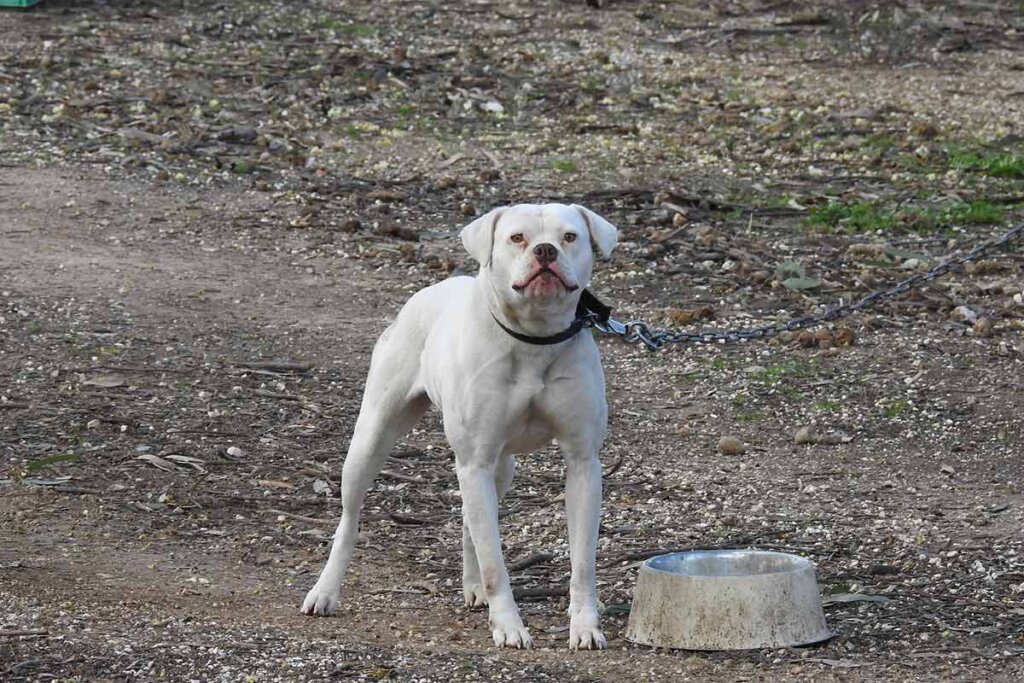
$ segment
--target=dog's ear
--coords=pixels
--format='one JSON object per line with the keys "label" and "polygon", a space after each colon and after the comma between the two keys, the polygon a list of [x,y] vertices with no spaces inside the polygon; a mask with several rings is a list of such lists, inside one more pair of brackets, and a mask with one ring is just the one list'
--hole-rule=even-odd
{"label": "dog's ear", "polygon": [[604,218],[598,214],[582,206],[572,205],[582,216],[587,226],[592,241],[597,247],[599,252],[603,258],[607,259],[616,245],[618,237],[618,229]]}
{"label": "dog's ear", "polygon": [[497,222],[508,207],[497,207],[464,227],[461,232],[461,238],[466,251],[482,266],[489,265],[493,246],[493,238]]}

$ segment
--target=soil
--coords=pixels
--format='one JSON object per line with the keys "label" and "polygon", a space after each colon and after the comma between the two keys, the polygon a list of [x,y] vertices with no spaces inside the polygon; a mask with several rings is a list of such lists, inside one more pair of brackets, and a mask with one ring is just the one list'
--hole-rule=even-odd
{"label": "soil", "polygon": [[[338,476],[374,341],[413,290],[475,267],[461,251],[457,228],[496,204],[528,200],[584,203],[620,226],[620,249],[598,269],[591,287],[618,315],[672,328],[745,328],[798,316],[882,287],[996,234],[1023,214],[1024,28],[1013,3],[789,3],[783,2],[294,3],[233,0],[217,3],[42,3],[32,10],[0,12],[0,680],[359,680],[460,681],[1021,680],[1024,676],[1023,256],[1009,248],[813,335],[733,344],[679,344],[656,353],[601,336],[610,410],[598,579],[608,650],[568,652],[564,589],[568,576],[560,457],[555,447],[523,456],[501,518],[506,554],[535,650],[498,650],[491,644],[484,613],[461,606],[461,511],[451,455],[435,412],[402,441],[367,501],[360,543],[336,618],[304,618],[297,609],[321,568],[339,511]],[[646,649],[623,638],[639,561],[662,551],[733,547],[790,551],[815,561],[834,638],[816,646],[736,652]]]}

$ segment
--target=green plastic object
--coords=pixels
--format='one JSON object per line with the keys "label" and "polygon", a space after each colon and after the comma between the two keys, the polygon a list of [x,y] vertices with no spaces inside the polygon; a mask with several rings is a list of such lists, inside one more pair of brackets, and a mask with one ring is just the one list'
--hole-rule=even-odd
{"label": "green plastic object", "polygon": [[0,0],[0,7],[10,7],[23,8],[32,6],[41,1],[39,0]]}

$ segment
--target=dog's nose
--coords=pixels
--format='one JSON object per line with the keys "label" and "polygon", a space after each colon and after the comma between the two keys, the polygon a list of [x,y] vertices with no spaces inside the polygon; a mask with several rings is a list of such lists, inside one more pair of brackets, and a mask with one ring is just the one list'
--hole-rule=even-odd
{"label": "dog's nose", "polygon": [[553,244],[547,243],[540,243],[534,247],[533,252],[538,261],[541,265],[546,265],[553,262],[557,259],[558,255],[557,249]]}

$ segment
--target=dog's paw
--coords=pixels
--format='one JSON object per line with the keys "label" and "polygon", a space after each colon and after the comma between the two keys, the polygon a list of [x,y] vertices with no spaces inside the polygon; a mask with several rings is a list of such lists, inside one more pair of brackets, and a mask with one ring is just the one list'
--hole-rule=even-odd
{"label": "dog's paw", "polygon": [[520,649],[532,649],[532,638],[518,615],[499,617],[491,616],[490,623],[494,643],[499,647],[510,647]]}
{"label": "dog's paw", "polygon": [[507,647],[521,649],[531,649],[533,644],[531,636],[525,626],[508,628],[498,628],[492,629],[493,640],[498,647]]}
{"label": "dog's paw", "polygon": [[316,616],[327,616],[332,614],[336,611],[340,597],[340,591],[330,591],[323,588],[317,583],[307,594],[301,608],[301,612],[307,615]]}
{"label": "dog's paw", "polygon": [[606,645],[606,640],[600,628],[598,618],[594,616],[575,615],[571,620],[569,634],[569,648],[573,650],[588,649],[592,650],[605,649]]}
{"label": "dog's paw", "polygon": [[488,605],[486,594],[482,584],[478,583],[464,583],[463,588],[463,596],[466,607],[475,608],[484,607]]}

